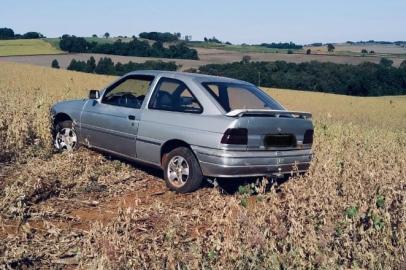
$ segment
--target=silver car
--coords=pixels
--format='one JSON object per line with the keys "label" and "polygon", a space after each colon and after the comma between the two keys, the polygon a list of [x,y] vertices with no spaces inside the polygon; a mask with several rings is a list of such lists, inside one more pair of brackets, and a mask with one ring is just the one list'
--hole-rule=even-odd
{"label": "silver car", "polygon": [[156,71],[136,71],[123,76],[101,91],[91,89],[88,99],[59,102],[53,106],[51,112],[54,124],[53,131],[55,147],[60,150],[73,150],[81,144],[117,156],[151,165],[163,169],[166,183],[171,190],[183,193],[198,189],[204,177],[215,178],[226,178],[268,176],[281,176],[295,172],[306,172],[312,157],[313,127],[310,113],[288,111],[276,101],[254,85],[243,81],[228,78],[178,72]]}

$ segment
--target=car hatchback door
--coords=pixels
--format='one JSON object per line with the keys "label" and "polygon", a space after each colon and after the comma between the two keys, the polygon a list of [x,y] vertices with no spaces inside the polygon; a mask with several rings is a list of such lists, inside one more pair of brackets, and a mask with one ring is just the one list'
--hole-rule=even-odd
{"label": "car hatchback door", "polygon": [[100,100],[89,100],[85,105],[81,118],[81,132],[84,142],[90,146],[131,158],[136,158],[136,140],[141,112],[141,106],[154,78],[153,76],[139,75],[130,75],[123,78],[107,88]]}

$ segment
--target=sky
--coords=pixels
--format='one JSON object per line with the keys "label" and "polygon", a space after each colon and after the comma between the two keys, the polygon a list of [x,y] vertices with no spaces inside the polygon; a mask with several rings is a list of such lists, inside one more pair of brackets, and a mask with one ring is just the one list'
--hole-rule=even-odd
{"label": "sky", "polygon": [[338,1],[316,0],[292,0],[288,1],[260,0],[207,0],[203,1],[189,0],[73,0],[66,1],[57,0],[0,0],[0,27],[10,27],[17,33],[24,33],[30,31],[37,31],[49,37],[57,37],[63,34],[72,34],[78,36],[102,35],[107,31],[112,36],[133,36],[145,31],[174,32],[191,35],[193,40],[201,40],[205,37],[216,37],[225,42],[255,44],[265,42],[293,42],[303,44],[318,42],[338,42],[366,40],[386,40],[391,41],[406,40],[406,0],[342,0]]}

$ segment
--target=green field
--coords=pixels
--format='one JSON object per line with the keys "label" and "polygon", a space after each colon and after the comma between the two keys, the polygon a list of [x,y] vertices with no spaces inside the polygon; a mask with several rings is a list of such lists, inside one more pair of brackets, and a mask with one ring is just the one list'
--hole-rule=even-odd
{"label": "green field", "polygon": [[54,54],[64,53],[53,46],[49,43],[43,40],[39,39],[19,39],[17,40],[0,40],[0,56],[26,55]]}
{"label": "green field", "polygon": [[[221,43],[223,44],[217,43],[198,41],[194,41],[192,42],[188,42],[188,45],[192,47],[210,49],[217,49],[229,51],[233,51],[245,53],[286,53],[290,50],[286,49],[283,49],[269,48],[261,46],[255,45],[250,45],[246,44],[238,45],[230,44],[232,45]],[[303,50],[291,50],[292,52],[297,53],[303,53]]]}

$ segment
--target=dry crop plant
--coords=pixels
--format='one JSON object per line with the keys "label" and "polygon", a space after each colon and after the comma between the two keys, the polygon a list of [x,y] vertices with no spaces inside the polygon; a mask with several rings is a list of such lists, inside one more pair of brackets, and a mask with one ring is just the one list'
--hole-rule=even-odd
{"label": "dry crop plant", "polygon": [[116,219],[107,226],[100,224],[94,226],[89,237],[84,243],[83,251],[90,259],[89,265],[102,265],[111,269],[119,265],[124,267],[188,269],[205,268],[223,269],[316,268],[348,267],[375,268],[398,268],[404,265],[406,246],[405,240],[406,224],[405,219],[406,169],[406,136],[395,132],[378,130],[367,131],[354,125],[328,124],[319,124],[317,130],[316,158],[308,176],[292,179],[279,189],[255,196],[249,196],[246,203],[247,194],[223,196],[217,191],[201,192],[190,198],[188,205],[163,204],[159,201],[147,206],[122,211]]}
{"label": "dry crop plant", "polygon": [[[167,192],[163,184],[156,177],[122,162],[109,160],[97,153],[84,149],[72,154],[53,154],[50,146],[48,110],[51,104],[60,99],[85,96],[88,89],[101,87],[113,78],[13,64],[1,64],[0,69],[0,145],[2,162],[0,192],[0,237],[4,245],[0,247],[0,264],[19,267],[27,264],[37,268],[76,265],[80,268],[121,269],[135,268],[148,269],[211,269],[354,268],[398,269],[405,265],[406,243],[406,101],[405,97],[357,98],[284,90],[269,89],[270,93],[291,109],[315,111],[315,158],[308,174],[291,180],[266,192],[259,187],[243,186],[234,194],[224,194],[220,188],[204,188],[192,194],[182,195]],[[95,199],[100,205],[87,205]]]}
{"label": "dry crop plant", "polygon": [[45,68],[7,63],[2,63],[0,67],[0,141],[0,162],[3,162],[27,155],[37,155],[41,153],[45,150],[49,152],[51,145],[49,110],[51,105],[57,101],[64,99],[83,97],[87,96],[87,90],[93,87],[102,87],[114,77],[101,76],[93,77],[95,76],[78,73],[69,73],[62,71],[56,71]]}

